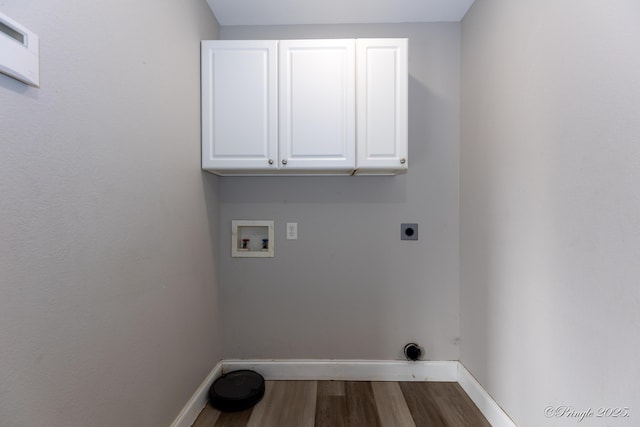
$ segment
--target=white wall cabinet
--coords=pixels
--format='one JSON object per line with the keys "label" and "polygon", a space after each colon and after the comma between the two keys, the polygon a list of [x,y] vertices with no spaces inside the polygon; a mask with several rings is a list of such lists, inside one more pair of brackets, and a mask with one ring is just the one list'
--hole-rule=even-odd
{"label": "white wall cabinet", "polygon": [[357,174],[397,173],[406,171],[408,166],[408,39],[358,39],[357,49]]}
{"label": "white wall cabinet", "polygon": [[317,174],[393,174],[407,170],[407,39],[337,39],[333,40],[232,41],[202,41],[202,168],[211,172],[222,175]]}
{"label": "white wall cabinet", "polygon": [[277,169],[278,144],[277,41],[203,41],[201,45],[202,52],[201,65],[202,109],[202,168],[213,172],[228,173]]}
{"label": "white wall cabinet", "polygon": [[355,40],[287,40],[279,42],[279,92],[280,114],[279,127],[281,167],[294,170],[329,171],[350,174],[355,168]]}

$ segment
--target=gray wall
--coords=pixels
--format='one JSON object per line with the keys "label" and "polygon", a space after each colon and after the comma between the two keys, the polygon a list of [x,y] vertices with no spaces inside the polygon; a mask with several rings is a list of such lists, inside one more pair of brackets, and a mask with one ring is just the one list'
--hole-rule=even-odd
{"label": "gray wall", "polygon": [[577,410],[630,406],[631,418],[604,419],[588,418],[581,425],[638,426],[640,335],[640,251],[640,25],[640,3],[634,0],[602,2],[581,0],[521,2],[502,0],[477,0],[462,24],[461,236],[461,360],[521,427],[577,425],[576,418],[547,419],[544,412],[546,406],[570,405]]}
{"label": "gray wall", "polygon": [[[460,24],[448,24],[243,27],[221,27],[221,39],[409,37],[409,173],[402,177],[226,177],[221,180],[221,313],[223,326],[223,357],[228,358],[330,358],[397,359],[402,357],[403,344],[415,340],[425,346],[427,359],[458,360],[458,166],[459,144],[459,58]],[[230,231],[232,219],[258,219],[275,220],[275,259],[230,258]],[[400,222],[420,223],[420,240],[415,242],[400,241]],[[299,241],[285,241],[285,222],[298,222]]]}
{"label": "gray wall", "polygon": [[159,2],[150,0],[103,2],[62,1],[30,2],[10,0],[0,2],[1,11],[39,34],[41,45],[41,89],[33,89],[0,74],[0,426],[165,426],[170,424],[221,356],[218,334],[215,236],[218,223],[217,179],[200,171],[199,39],[217,37],[217,23],[204,1]]}

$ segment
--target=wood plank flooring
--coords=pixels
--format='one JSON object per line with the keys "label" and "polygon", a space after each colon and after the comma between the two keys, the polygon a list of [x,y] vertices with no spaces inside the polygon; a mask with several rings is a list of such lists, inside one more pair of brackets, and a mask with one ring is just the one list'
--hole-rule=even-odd
{"label": "wood plank flooring", "polygon": [[192,427],[468,427],[491,427],[457,382],[365,382],[343,381],[267,381],[265,396],[254,408],[234,413],[221,413],[207,404]]}

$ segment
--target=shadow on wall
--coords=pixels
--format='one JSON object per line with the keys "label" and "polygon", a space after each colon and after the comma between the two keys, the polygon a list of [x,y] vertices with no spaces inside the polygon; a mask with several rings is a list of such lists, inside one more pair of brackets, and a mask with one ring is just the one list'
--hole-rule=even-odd
{"label": "shadow on wall", "polygon": [[218,258],[219,260],[219,222],[220,214],[219,191],[219,177],[203,171],[202,174],[203,193],[207,213],[208,225],[212,252],[214,256],[213,262],[215,271],[219,272]]}
{"label": "shadow on wall", "polygon": [[0,74],[0,87],[30,98],[33,99],[37,99],[39,91],[39,89],[30,86],[3,74]]}

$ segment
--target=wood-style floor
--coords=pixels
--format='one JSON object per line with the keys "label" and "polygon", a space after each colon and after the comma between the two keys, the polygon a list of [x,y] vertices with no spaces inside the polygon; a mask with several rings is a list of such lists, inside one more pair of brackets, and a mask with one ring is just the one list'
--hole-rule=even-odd
{"label": "wood-style floor", "polygon": [[222,413],[207,405],[194,423],[193,427],[379,427],[427,427],[492,427],[457,382],[362,382],[340,381],[267,381],[265,396],[255,407],[242,412]]}

